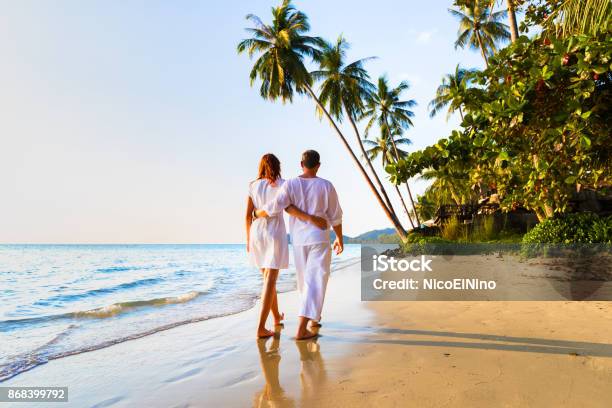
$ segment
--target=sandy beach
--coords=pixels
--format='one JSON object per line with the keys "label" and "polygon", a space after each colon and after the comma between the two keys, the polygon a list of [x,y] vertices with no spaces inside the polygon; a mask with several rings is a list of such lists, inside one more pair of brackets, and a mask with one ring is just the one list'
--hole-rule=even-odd
{"label": "sandy beach", "polygon": [[[347,374],[341,357],[350,355],[350,346],[364,335],[362,331],[346,331],[345,323],[367,328],[374,315],[359,300],[359,263],[353,263],[343,269],[334,271],[330,280],[323,322],[322,336],[318,340],[297,342],[292,339],[295,333],[298,304],[296,291],[279,294],[279,303],[286,316],[286,322],[279,339],[256,340],[255,333],[259,305],[242,313],[183,326],[105,348],[52,361],[4,382],[1,386],[67,386],[69,390],[69,402],[61,405],[72,407],[205,407],[213,406],[234,407],[277,405],[310,406],[310,401],[318,398],[318,391],[328,382]],[[33,404],[28,402],[28,406],[48,407],[48,403]]]}
{"label": "sandy beach", "polygon": [[[612,304],[608,302],[476,302],[360,302],[360,267],[358,263],[332,273],[320,337],[314,341],[293,341],[297,300],[296,292],[281,293],[279,301],[288,318],[279,338],[260,342],[254,338],[257,307],[231,316],[183,326],[100,350],[55,360],[7,381],[3,386],[69,386],[69,402],[62,406],[119,407],[148,406],[152,407],[339,406],[364,406],[474,407],[509,406],[608,407],[612,396]],[[484,256],[479,262],[493,262]]]}
{"label": "sandy beach", "polygon": [[612,0],[449,0],[444,2],[284,0],[154,1],[15,0],[2,2],[0,90],[0,408],[242,408],[246,407],[315,408],[612,408]]}
{"label": "sandy beach", "polygon": [[[612,395],[612,302],[596,301],[387,301],[367,302],[367,308],[375,313],[374,328],[346,327],[346,329],[365,332],[343,364],[350,372],[320,394],[322,406],[406,406],[407,401],[419,407],[548,407],[609,407]],[[565,273],[558,263],[538,260],[526,261],[513,256],[472,255],[456,257],[442,266],[452,267],[447,276],[507,274],[504,283],[511,291],[526,290],[538,295],[562,299],[559,293],[566,293],[559,287],[568,284],[561,279]],[[599,282],[601,294],[609,292],[609,282]],[[423,299],[429,296],[421,292]]]}
{"label": "sandy beach", "polygon": [[516,407],[608,407],[612,397],[612,305],[608,302],[373,302],[368,306],[377,313],[377,331],[355,347],[351,358],[345,358],[345,364],[350,370],[347,376],[329,387],[322,395],[335,397],[321,399],[325,406],[405,406],[407,400],[419,407],[489,407],[493,406]]}

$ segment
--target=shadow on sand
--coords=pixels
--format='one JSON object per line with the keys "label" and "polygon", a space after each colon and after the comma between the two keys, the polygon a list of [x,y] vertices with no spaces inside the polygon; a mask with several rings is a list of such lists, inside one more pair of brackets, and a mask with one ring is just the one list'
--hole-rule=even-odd
{"label": "shadow on sand", "polygon": [[351,343],[390,344],[412,346],[431,346],[489,350],[496,350],[552,354],[564,354],[601,357],[612,357],[612,344],[562,340],[507,336],[484,334],[423,330],[415,330],[391,328],[382,328],[367,326],[362,327],[347,325],[340,323],[331,323],[327,325],[335,331],[348,331],[352,333],[366,333],[371,335],[380,334],[392,334],[478,340],[474,342],[435,340],[414,340],[363,338],[355,338],[330,335],[325,336],[325,341],[335,341]]}

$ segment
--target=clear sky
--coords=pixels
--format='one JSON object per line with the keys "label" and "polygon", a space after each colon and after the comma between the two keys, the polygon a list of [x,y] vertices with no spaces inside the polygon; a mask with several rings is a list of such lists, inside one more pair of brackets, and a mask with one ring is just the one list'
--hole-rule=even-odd
{"label": "clear sky", "polygon": [[[242,242],[247,183],[255,177],[258,160],[263,153],[274,152],[282,161],[284,178],[299,174],[299,154],[308,147],[320,151],[322,158],[321,176],[335,183],[345,212],[344,227],[349,236],[390,225],[329,125],[316,119],[313,101],[297,97],[293,105],[265,102],[249,84],[248,75],[252,62],[236,53],[236,44],[245,37],[246,13],[254,13],[269,22],[270,7],[277,2],[256,0],[223,2],[178,0],[174,1],[44,1],[24,0],[3,3],[0,23],[0,242],[203,242]],[[404,97],[418,100],[414,127],[405,135],[413,140],[412,150],[424,147],[449,134],[457,119],[445,122],[444,115],[430,120],[426,108],[444,74],[452,71],[458,62],[467,67],[483,67],[479,53],[453,49],[458,23],[446,12],[452,1],[409,1],[299,0],[294,3],[310,17],[312,33],[332,40],[342,33],[352,45],[348,60],[377,55],[378,59],[367,64],[373,78],[386,72],[393,83],[407,79],[412,85]],[[425,184],[417,182],[415,189],[422,192]],[[347,127],[347,137],[355,137]]]}

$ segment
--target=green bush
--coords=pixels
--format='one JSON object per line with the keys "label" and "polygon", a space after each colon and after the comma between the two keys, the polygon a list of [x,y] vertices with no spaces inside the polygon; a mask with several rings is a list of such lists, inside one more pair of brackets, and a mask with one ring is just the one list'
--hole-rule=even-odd
{"label": "green bush", "polygon": [[498,231],[495,224],[495,219],[493,215],[486,215],[473,224],[469,236],[469,240],[473,242],[485,242],[490,241],[496,239],[501,231]]}
{"label": "green bush", "polygon": [[407,244],[431,244],[450,243],[454,243],[454,241],[443,238],[439,236],[425,236],[417,233],[413,233],[408,235]]}
{"label": "green bush", "polygon": [[478,243],[520,243],[522,239],[522,234],[510,229],[505,228],[505,223],[501,226],[495,222],[495,216],[489,215],[479,218],[478,222],[470,224],[463,224],[455,218],[451,218],[439,228],[429,228],[426,230],[416,230],[409,233],[407,237],[406,244],[417,244],[421,245],[428,244],[446,244],[451,243],[455,244]]}
{"label": "green bush", "polygon": [[591,242],[606,243],[612,243],[612,216],[607,217],[603,217],[594,221],[589,235]]}
{"label": "green bush", "polygon": [[593,243],[612,243],[612,216],[604,217],[600,217],[592,213],[577,213],[566,215],[561,218],[548,219],[538,224],[526,234],[524,236],[522,242],[526,244],[548,243],[552,244]]}
{"label": "green bush", "polygon": [[454,246],[455,242],[443,238],[439,236],[428,236],[422,235],[417,232],[415,232],[408,235],[408,240],[401,245],[402,252],[405,254],[419,255],[417,254],[432,254],[443,253],[448,247]]}
{"label": "green bush", "polygon": [[447,240],[454,241],[461,239],[467,240],[468,235],[468,231],[467,226],[463,224],[455,217],[450,217],[441,227],[441,237]]}

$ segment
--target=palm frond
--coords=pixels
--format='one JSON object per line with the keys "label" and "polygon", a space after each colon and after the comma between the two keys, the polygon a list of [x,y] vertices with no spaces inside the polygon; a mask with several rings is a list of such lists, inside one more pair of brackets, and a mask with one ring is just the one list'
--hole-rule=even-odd
{"label": "palm frond", "polygon": [[547,28],[555,30],[559,35],[566,36],[573,34],[597,34],[606,30],[612,18],[612,6],[609,0],[564,0],[546,20],[544,24]]}
{"label": "palm frond", "polygon": [[462,32],[460,33],[454,44],[455,49],[460,48],[464,48],[471,36],[471,29],[466,29]]}

